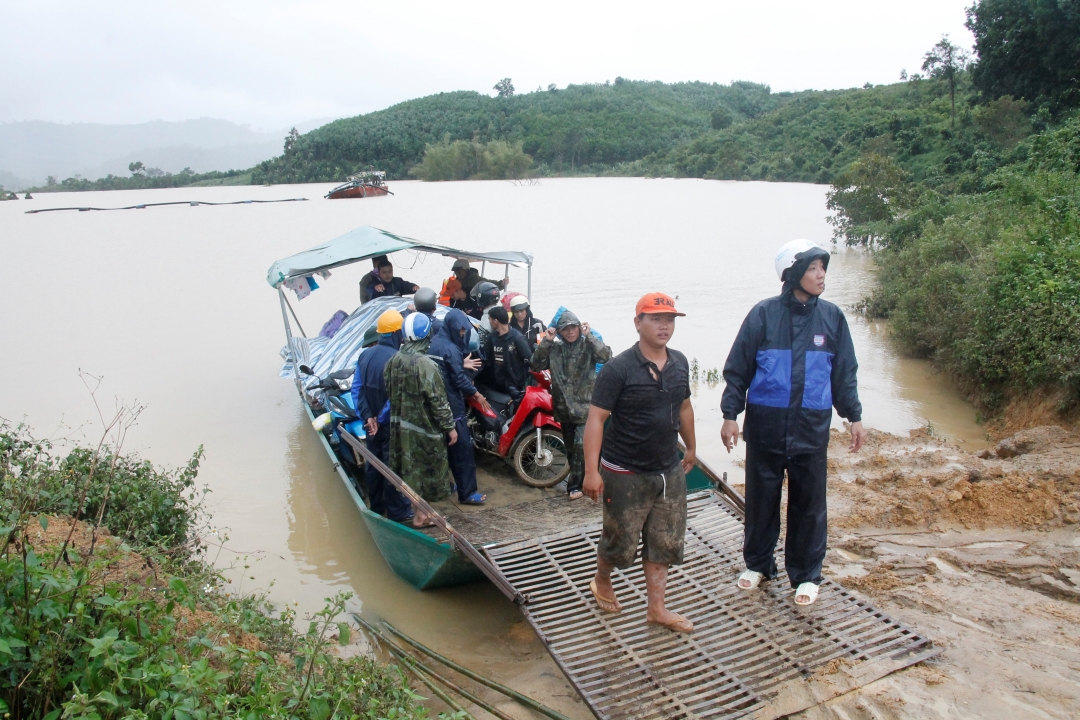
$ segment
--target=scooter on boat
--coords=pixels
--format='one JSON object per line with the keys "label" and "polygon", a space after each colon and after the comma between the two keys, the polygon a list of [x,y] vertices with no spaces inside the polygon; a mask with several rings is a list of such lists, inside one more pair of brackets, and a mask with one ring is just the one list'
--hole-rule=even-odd
{"label": "scooter on boat", "polygon": [[477,387],[490,404],[491,409],[485,409],[472,397],[466,398],[469,406],[468,421],[475,447],[504,459],[512,465],[518,477],[524,484],[538,488],[550,488],[565,480],[571,470],[560,425],[553,417],[550,374],[545,371],[531,373],[537,385],[527,387],[519,403],[508,395],[483,386]]}
{"label": "scooter on boat", "polygon": [[[357,461],[351,448],[342,443],[338,428],[342,428],[359,439],[366,439],[366,431],[363,420],[359,416],[352,400],[351,388],[354,371],[350,369],[343,369],[331,373],[305,388],[307,397],[316,415],[313,426],[317,430],[326,434],[331,445],[345,461],[353,466],[350,470],[358,470],[362,463]],[[300,365],[298,369],[302,375],[314,377],[314,372],[306,365]]]}

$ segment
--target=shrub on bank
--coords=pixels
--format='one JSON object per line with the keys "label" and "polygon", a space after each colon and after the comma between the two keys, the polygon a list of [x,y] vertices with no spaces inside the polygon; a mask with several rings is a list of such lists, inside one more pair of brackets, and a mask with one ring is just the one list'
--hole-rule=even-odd
{"label": "shrub on bank", "polygon": [[903,348],[914,355],[934,358],[967,383],[986,407],[996,409],[1004,400],[1037,389],[1065,390],[1066,403],[1075,405],[1080,399],[1080,268],[1080,143],[1080,120],[1075,120],[1055,131],[1045,133],[1030,143],[1030,158],[991,175],[989,192],[951,197],[926,197],[910,215],[924,214],[917,231],[900,242],[892,242],[876,254],[882,284],[866,305],[872,314],[890,317],[893,331]]}
{"label": "shrub on bank", "polygon": [[[197,536],[204,515],[194,483],[201,451],[180,471],[160,471],[140,459],[107,450],[77,449],[60,459],[48,444],[32,439],[24,429],[0,424],[0,530],[5,542],[0,554],[0,715],[10,719],[75,717],[98,718],[330,718],[423,718],[426,714],[398,668],[364,657],[344,659],[331,652],[332,642],[349,643],[350,627],[338,621],[349,595],[342,592],[312,617],[306,633],[294,630],[295,613],[288,609],[276,615],[264,596],[230,597],[220,591],[225,582],[201,557]],[[117,537],[103,528],[111,523]],[[86,519],[73,523],[72,514]]]}

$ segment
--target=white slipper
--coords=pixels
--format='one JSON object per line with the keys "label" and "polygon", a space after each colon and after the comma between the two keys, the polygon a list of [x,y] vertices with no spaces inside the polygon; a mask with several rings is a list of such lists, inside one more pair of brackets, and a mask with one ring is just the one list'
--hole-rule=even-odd
{"label": "white slipper", "polygon": [[[806,582],[799,585],[795,592],[795,604],[802,606],[807,606],[813,604],[818,596],[819,586],[810,582]],[[807,601],[800,602],[799,598],[803,596],[809,597]]]}
{"label": "white slipper", "polygon": [[[764,574],[756,571],[746,570],[739,577],[737,585],[742,590],[751,590],[756,588],[764,577]],[[744,581],[749,584],[744,586]]]}

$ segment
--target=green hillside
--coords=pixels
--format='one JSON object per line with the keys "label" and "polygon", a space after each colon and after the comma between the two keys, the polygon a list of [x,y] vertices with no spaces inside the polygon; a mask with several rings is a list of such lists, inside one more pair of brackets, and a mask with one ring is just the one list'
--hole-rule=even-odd
{"label": "green hillside", "polygon": [[724,85],[697,82],[669,84],[618,79],[612,84],[573,85],[565,89],[540,91],[506,97],[491,97],[473,92],[451,92],[408,101],[380,111],[334,122],[287,142],[285,154],[256,166],[253,178],[254,183],[333,181],[370,165],[386,171],[391,178],[402,178],[422,160],[426,145],[448,140],[504,141],[522,144],[525,152],[533,158],[537,173],[601,174],[653,154],[662,153],[711,131],[713,123],[740,122],[759,117],[791,99],[791,94],[772,94],[767,86],[741,82]]}

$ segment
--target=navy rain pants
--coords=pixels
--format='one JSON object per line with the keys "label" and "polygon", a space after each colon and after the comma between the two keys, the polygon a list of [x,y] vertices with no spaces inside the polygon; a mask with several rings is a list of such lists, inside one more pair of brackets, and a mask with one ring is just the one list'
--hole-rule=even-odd
{"label": "navy rain pants", "polygon": [[448,461],[457,489],[459,500],[463,502],[471,495],[477,491],[477,482],[475,454],[471,433],[466,418],[454,418],[458,437],[455,443],[447,447]]}
{"label": "navy rain pants", "polygon": [[827,505],[826,498],[827,452],[787,456],[761,450],[752,443],[746,443],[746,482],[745,487],[746,515],[743,553],[747,569],[759,572],[771,579],[778,575],[774,552],[780,533],[780,516],[781,496],[786,470],[788,479],[787,532],[785,542],[785,566],[793,589],[805,581],[820,585],[822,578],[821,571],[827,548]]}
{"label": "navy rain pants", "polygon": [[[410,501],[370,463],[366,463],[365,470],[369,507],[373,512],[395,521],[401,522],[411,519],[414,513]],[[376,435],[369,435],[366,440],[367,448],[385,464],[389,465],[390,437],[390,424],[380,424]]]}

